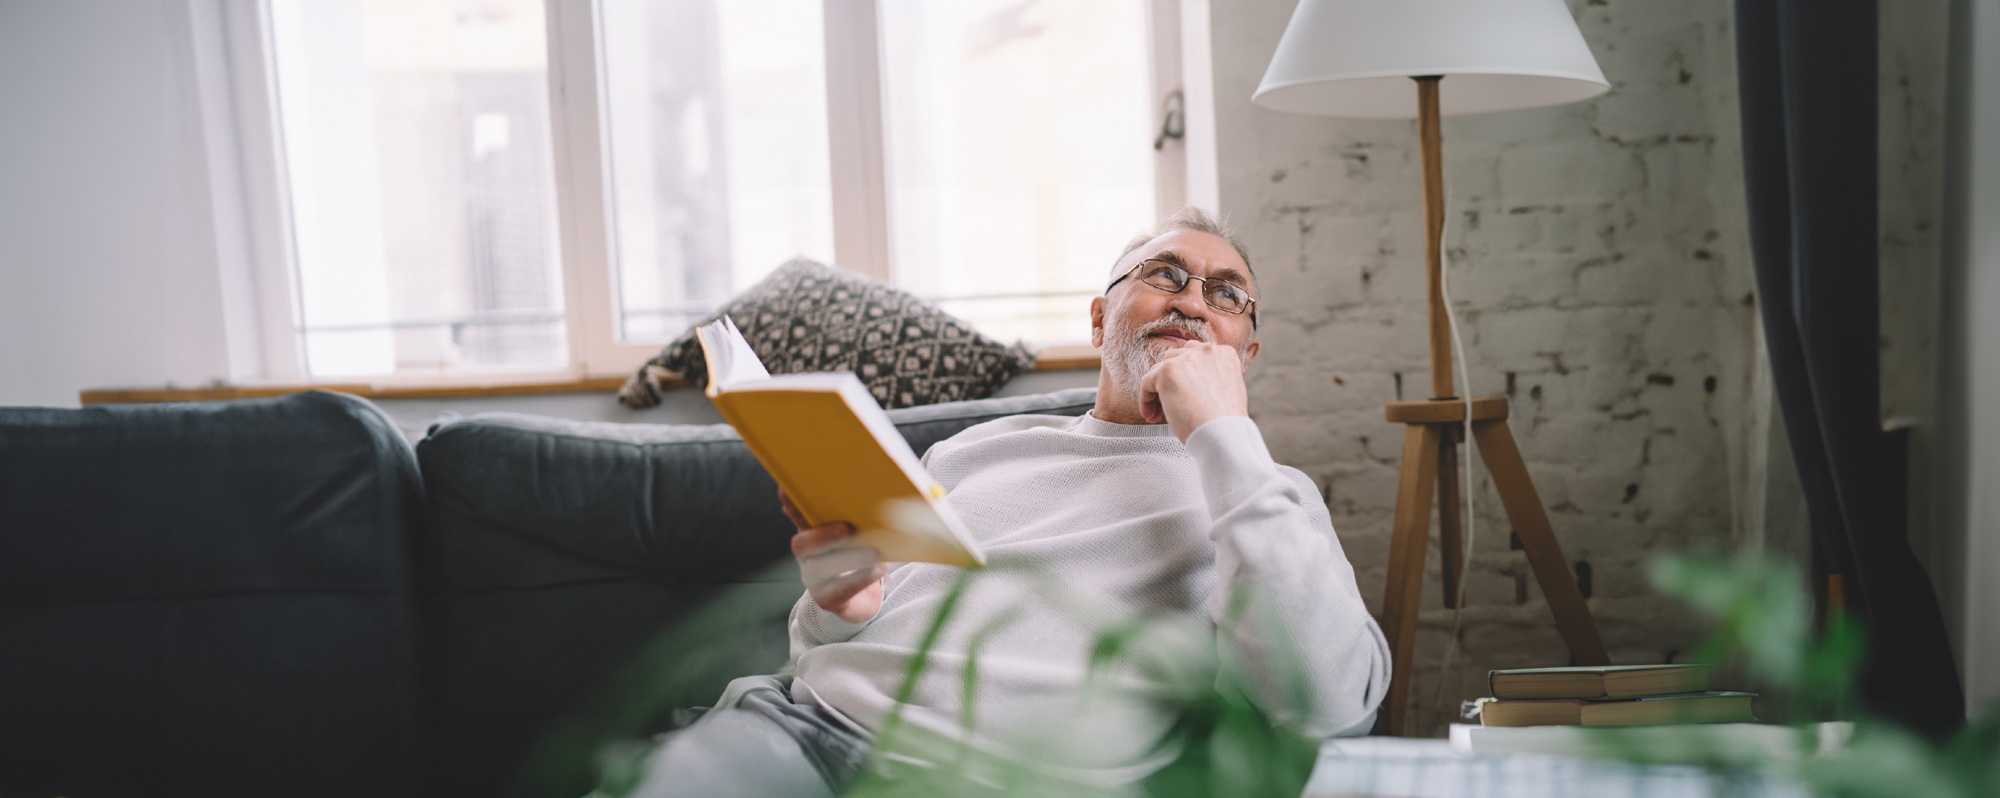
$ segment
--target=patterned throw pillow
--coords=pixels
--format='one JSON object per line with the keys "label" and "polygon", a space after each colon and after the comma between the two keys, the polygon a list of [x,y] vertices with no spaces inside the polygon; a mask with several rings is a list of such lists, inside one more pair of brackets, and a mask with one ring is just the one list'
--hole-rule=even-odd
{"label": "patterned throw pillow", "polygon": [[[853,371],[886,409],[986,397],[1033,363],[1032,356],[1018,346],[1002,345],[928,302],[861,274],[795,258],[731,301],[702,324],[724,314],[730,316],[771,373]],[[678,372],[696,386],[706,387],[707,373],[699,342],[691,329],[669,344],[619,390],[620,403],[639,410],[660,404],[663,376]]]}

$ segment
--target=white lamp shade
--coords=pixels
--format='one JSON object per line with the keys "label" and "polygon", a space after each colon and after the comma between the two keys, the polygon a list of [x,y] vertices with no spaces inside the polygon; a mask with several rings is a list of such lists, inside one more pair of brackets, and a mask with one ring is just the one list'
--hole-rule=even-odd
{"label": "white lamp shade", "polygon": [[1563,104],[1602,94],[1610,88],[1563,0],[1300,0],[1253,101],[1264,108],[1295,113],[1358,118],[1407,118],[1417,116],[1417,94],[1409,77],[1444,75],[1438,89],[1442,115],[1471,114]]}

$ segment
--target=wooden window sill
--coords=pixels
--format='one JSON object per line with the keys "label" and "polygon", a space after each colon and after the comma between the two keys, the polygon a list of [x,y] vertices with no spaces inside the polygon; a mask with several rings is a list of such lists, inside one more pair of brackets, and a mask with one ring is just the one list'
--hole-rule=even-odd
{"label": "wooden window sill", "polygon": [[[626,377],[592,377],[561,379],[539,379],[472,384],[409,384],[319,383],[296,385],[242,386],[218,385],[197,388],[99,389],[80,391],[80,405],[206,401],[276,396],[316,389],[348,393],[372,399],[447,399],[547,394],[613,392],[624,384]],[[1061,346],[1044,349],[1031,370],[1046,371],[1094,369],[1101,365],[1095,348],[1084,346]],[[667,379],[667,387],[683,387],[689,384],[676,375]]]}

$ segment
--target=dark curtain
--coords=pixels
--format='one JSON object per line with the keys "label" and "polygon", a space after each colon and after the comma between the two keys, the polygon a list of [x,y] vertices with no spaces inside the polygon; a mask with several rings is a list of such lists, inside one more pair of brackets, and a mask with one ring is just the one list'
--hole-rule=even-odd
{"label": "dark curtain", "polygon": [[1905,458],[1901,438],[1882,432],[1879,405],[1877,185],[1877,8],[1875,0],[1736,0],[1735,12],[1746,184],[1752,249],[1775,388],[1810,513],[1817,591],[1825,591],[1827,573],[1843,575],[1846,605],[1868,635],[1867,657],[1857,686],[1866,710],[1934,736],[1950,733],[1965,722],[1961,689],[1932,585],[1905,541]]}

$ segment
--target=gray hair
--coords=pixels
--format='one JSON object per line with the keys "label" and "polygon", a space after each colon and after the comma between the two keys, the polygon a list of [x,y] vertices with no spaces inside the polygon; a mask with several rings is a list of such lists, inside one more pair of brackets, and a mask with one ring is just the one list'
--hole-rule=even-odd
{"label": "gray hair", "polygon": [[[1127,256],[1159,237],[1175,231],[1188,230],[1206,233],[1222,239],[1230,245],[1242,260],[1249,277],[1254,284],[1256,278],[1247,249],[1232,227],[1198,207],[1189,205],[1182,208],[1161,222],[1150,232],[1141,234],[1130,241],[1113,264],[1111,277],[1115,280],[1119,275],[1119,268]],[[1253,338],[1257,327],[1257,316],[1253,309],[1250,315]]]}
{"label": "gray hair", "polygon": [[1161,222],[1150,232],[1141,234],[1130,241],[1113,264],[1113,277],[1117,277],[1117,270],[1127,256],[1162,235],[1181,230],[1188,230],[1206,233],[1222,239],[1230,245],[1243,261],[1251,279],[1256,280],[1247,249],[1233,228],[1198,207],[1184,206]]}

